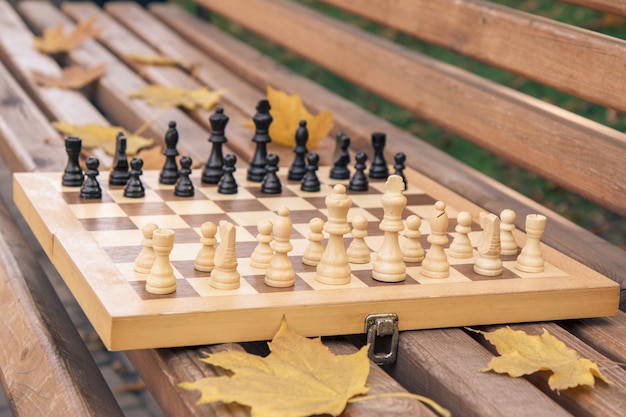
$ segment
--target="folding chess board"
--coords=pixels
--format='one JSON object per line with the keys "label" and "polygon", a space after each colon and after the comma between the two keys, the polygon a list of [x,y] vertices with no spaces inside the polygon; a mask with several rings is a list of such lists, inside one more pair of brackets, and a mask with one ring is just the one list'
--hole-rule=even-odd
{"label": "folding chess board", "polygon": [[[603,316],[617,314],[620,287],[614,282],[541,243],[546,265],[544,272],[536,274],[523,273],[515,269],[515,256],[503,257],[504,271],[501,276],[488,278],[473,273],[474,258],[465,260],[450,258],[450,277],[445,279],[430,279],[420,274],[420,264],[407,263],[407,279],[399,283],[384,283],[372,280],[371,273],[372,264],[352,264],[351,283],[339,286],[325,285],[316,280],[315,267],[304,266],[300,260],[307,241],[309,219],[316,217],[326,220],[325,198],[338,181],[329,179],[329,169],[323,166],[318,172],[323,188],[317,193],[302,192],[298,183],[289,182],[282,175],[283,193],[274,195],[260,194],[260,184],[246,182],[244,169],[235,172],[240,191],[232,195],[218,194],[216,186],[201,185],[198,172],[194,172],[195,197],[174,197],[172,186],[158,184],[158,172],[145,172],[142,179],[146,189],[146,198],[132,199],[123,197],[123,187],[108,186],[107,172],[98,177],[103,189],[103,200],[80,200],[78,188],[62,187],[60,173],[23,173],[14,175],[14,200],[45,251],[76,298],[107,347],[112,350],[181,346],[271,339],[284,315],[291,328],[305,336],[363,333],[365,317],[371,313],[397,313],[401,330]],[[295,287],[274,288],[264,285],[264,271],[250,267],[249,261],[256,244],[257,224],[264,219],[273,220],[281,207],[288,207],[294,227],[290,257],[296,273]],[[238,290],[217,290],[210,286],[209,274],[194,270],[193,261],[200,248],[200,225],[208,220],[218,224],[223,219],[236,225],[237,253],[241,284]],[[175,230],[175,244],[170,257],[177,279],[177,291],[169,295],[153,295],[145,291],[145,281],[133,272],[133,263],[142,248],[141,228],[146,222]],[[422,219],[422,246],[428,250],[429,217],[436,199],[445,201],[450,219],[449,238],[454,236],[455,218],[459,210],[469,211],[476,220],[481,209],[418,173],[407,169],[408,188],[405,193],[408,202],[403,215],[418,214]],[[347,192],[353,202],[347,220],[360,213],[369,220],[367,243],[372,250],[372,262],[384,236],[378,225],[383,216],[381,201],[385,181],[370,182],[369,192]],[[476,247],[481,231],[475,223],[469,237]],[[524,245],[525,234],[516,230],[516,240]]]}

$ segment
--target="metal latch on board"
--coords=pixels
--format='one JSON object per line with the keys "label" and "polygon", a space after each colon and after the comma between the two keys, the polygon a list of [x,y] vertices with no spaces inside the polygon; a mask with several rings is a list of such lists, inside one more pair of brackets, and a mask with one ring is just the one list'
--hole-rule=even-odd
{"label": "metal latch on board", "polygon": [[394,313],[376,313],[367,315],[365,322],[365,332],[367,336],[367,343],[369,344],[368,355],[370,359],[379,365],[385,365],[395,362],[397,355],[397,349],[399,336],[398,321],[398,316]]}

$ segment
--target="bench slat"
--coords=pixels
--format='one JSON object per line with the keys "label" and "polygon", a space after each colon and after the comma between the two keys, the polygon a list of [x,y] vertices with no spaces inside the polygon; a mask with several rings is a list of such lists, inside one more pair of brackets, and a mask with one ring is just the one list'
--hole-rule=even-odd
{"label": "bench slat", "polygon": [[[373,0],[358,3],[347,0],[323,0],[325,2],[432,43],[485,62],[590,101],[623,111],[626,107],[623,97],[626,93],[626,85],[614,73],[613,68],[626,66],[626,42],[621,40],[538,16],[484,1],[468,0],[424,0],[399,2],[391,8],[385,0]],[[594,63],[592,72],[589,66],[590,61]]]}
{"label": "bench slat", "polygon": [[622,0],[562,0],[564,2],[587,7],[598,10],[619,15],[626,16],[626,1]]}
{"label": "bench slat", "polygon": [[[197,2],[274,41],[351,81],[436,123],[552,181],[619,213],[626,213],[626,201],[612,197],[626,192],[626,168],[621,162],[626,151],[626,135],[573,114],[453,67],[409,51],[399,46],[324,16],[302,6],[281,1],[230,2],[226,0],[198,0]],[[265,19],[255,18],[263,13]]]}

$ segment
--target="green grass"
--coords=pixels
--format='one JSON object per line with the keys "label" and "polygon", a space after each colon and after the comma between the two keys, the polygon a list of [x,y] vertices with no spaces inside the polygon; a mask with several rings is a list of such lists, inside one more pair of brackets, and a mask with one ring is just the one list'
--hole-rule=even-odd
{"label": "green grass", "polygon": [[[467,164],[541,203],[616,245],[626,248],[626,219],[616,215],[559,187],[548,181],[511,164],[458,136],[454,135],[375,95],[299,57],[292,53],[249,32],[241,27],[213,14],[210,19],[219,27],[251,45],[296,72],[315,81],[358,105],[419,137]],[[485,64],[440,47],[426,43],[407,35],[337,9],[314,0],[298,0],[303,4],[328,15],[337,18],[423,54],[451,64],[501,84],[509,86],[537,98],[553,103],[570,111],[621,131],[626,130],[626,116]],[[622,39],[626,39],[626,26],[623,19],[603,14],[599,12],[550,0],[498,0],[493,2],[581,27],[592,29]],[[187,7],[193,10],[194,6],[185,0]]]}

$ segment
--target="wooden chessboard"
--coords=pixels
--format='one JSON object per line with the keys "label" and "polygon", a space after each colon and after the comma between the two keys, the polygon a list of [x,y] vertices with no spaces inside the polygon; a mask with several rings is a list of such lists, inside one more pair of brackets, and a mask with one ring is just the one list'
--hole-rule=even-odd
{"label": "wooden chessboard", "polygon": [[[301,259],[307,240],[309,220],[314,217],[326,218],[325,197],[331,192],[332,184],[343,181],[329,180],[329,168],[323,167],[317,172],[323,187],[318,193],[301,192],[298,183],[288,182],[282,175],[283,193],[274,195],[260,194],[260,184],[246,182],[244,168],[236,172],[240,192],[233,195],[218,194],[215,186],[201,185],[198,171],[191,175],[196,188],[194,198],[174,197],[172,186],[158,184],[158,172],[148,171],[142,177],[147,192],[144,199],[123,198],[123,187],[108,186],[108,173],[103,173],[98,177],[103,189],[103,200],[80,200],[78,188],[61,187],[61,173],[20,173],[14,175],[14,199],[34,234],[78,301],[105,344],[110,350],[121,350],[271,339],[285,315],[291,328],[300,334],[310,336],[363,333],[365,316],[371,313],[398,313],[400,330],[603,316],[617,314],[619,289],[616,283],[542,243],[546,266],[545,271],[537,274],[522,273],[514,268],[515,256],[503,257],[504,271],[500,277],[489,278],[473,273],[473,260],[450,259],[450,278],[432,279],[420,275],[420,264],[407,263],[407,279],[400,283],[384,283],[373,280],[371,274],[372,263],[352,266],[351,284],[340,286],[321,285],[315,278],[315,268],[303,265]],[[256,245],[257,223],[262,220],[275,218],[277,209],[287,206],[290,210],[294,229],[290,258],[296,272],[296,285],[289,288],[272,288],[264,285],[264,271],[250,267],[249,258]],[[240,289],[230,291],[216,290],[209,285],[209,274],[194,270],[193,261],[200,247],[200,227],[203,222],[227,220],[236,225],[238,269],[242,276]],[[145,282],[133,273],[133,263],[141,248],[141,226],[150,222],[175,230],[175,245],[170,257],[177,278],[177,291],[170,295],[155,296],[146,292]],[[454,234],[458,210],[469,211],[477,221],[481,209],[418,173],[407,169],[408,188],[405,193],[408,202],[403,218],[415,213],[423,219],[421,229],[424,248],[428,249],[429,218],[436,200],[445,200],[450,221],[450,242]],[[360,213],[369,219],[367,243],[374,253],[381,245],[383,234],[377,227],[384,214],[380,200],[384,189],[384,181],[370,182],[369,192],[348,192],[353,202],[347,220]],[[480,235],[480,228],[474,223],[470,237],[475,247]],[[525,234],[516,229],[515,236],[521,246],[525,241]]]}

